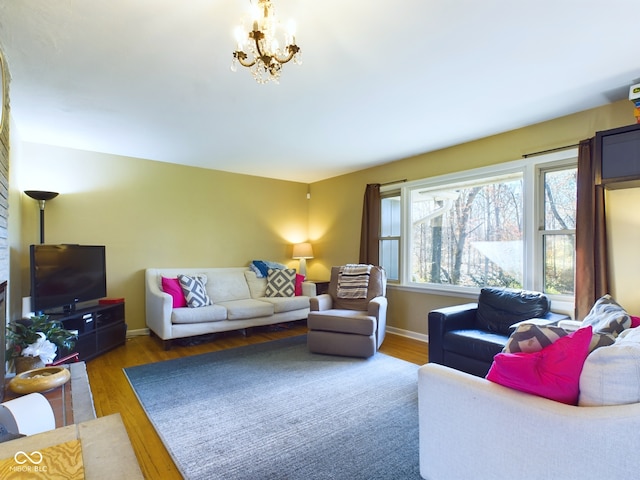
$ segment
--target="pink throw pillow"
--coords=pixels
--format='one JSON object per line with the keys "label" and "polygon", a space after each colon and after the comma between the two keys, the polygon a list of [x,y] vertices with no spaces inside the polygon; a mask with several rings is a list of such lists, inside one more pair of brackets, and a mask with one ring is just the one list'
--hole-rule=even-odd
{"label": "pink throw pillow", "polygon": [[640,317],[630,315],[631,321],[631,327],[629,328],[635,328],[639,326],[640,326]]}
{"label": "pink throw pillow", "polygon": [[173,308],[179,308],[187,306],[186,300],[184,294],[177,278],[170,278],[162,277],[161,280],[162,290],[166,293],[170,294],[173,298]]}
{"label": "pink throw pillow", "polygon": [[302,294],[302,283],[305,279],[305,276],[300,274],[296,274],[294,292],[295,296],[301,296]]}
{"label": "pink throw pillow", "polygon": [[537,352],[531,353],[500,353],[495,356],[493,363],[486,377],[489,380],[504,386],[567,404],[576,405],[579,397],[579,380],[585,360],[589,352],[589,347],[592,337],[592,326],[587,326],[560,338],[552,344]]}

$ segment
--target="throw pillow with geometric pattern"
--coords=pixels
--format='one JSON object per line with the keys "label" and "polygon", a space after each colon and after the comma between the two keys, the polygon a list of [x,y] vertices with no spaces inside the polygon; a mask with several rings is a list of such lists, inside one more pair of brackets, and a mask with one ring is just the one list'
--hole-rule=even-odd
{"label": "throw pillow with geometric pattern", "polygon": [[211,305],[211,301],[205,288],[207,281],[206,275],[201,275],[193,276],[180,274],[178,276],[178,280],[184,293],[188,308],[196,308]]}
{"label": "throw pillow with geometric pattern", "polygon": [[527,324],[525,323],[518,326],[509,339],[503,350],[504,353],[514,353],[518,352],[529,353],[537,352],[550,345],[560,338],[570,333],[560,327],[552,326],[541,326],[533,324]]}
{"label": "throw pillow with geometric pattern", "polygon": [[[519,352],[528,353],[532,353],[537,352],[552,344],[560,338],[565,336],[570,333],[561,327],[553,326],[542,326],[531,324],[521,324],[510,337],[502,352],[505,353],[515,353]],[[615,341],[615,335],[598,332],[594,332],[589,347],[589,353],[599,347],[612,345]]]}
{"label": "throw pillow with geometric pattern", "polygon": [[620,333],[631,326],[631,317],[608,293],[596,301],[588,315],[584,319],[582,323],[583,326],[591,325],[594,332],[609,333],[617,337]]}
{"label": "throw pillow with geometric pattern", "polygon": [[295,293],[295,287],[296,269],[268,269],[267,284],[265,295],[267,297],[293,297]]}

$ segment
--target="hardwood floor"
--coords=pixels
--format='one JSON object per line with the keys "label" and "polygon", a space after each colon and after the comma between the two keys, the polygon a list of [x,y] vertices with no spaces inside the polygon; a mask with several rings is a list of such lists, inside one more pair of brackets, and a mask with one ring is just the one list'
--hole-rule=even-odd
{"label": "hardwood floor", "polygon": [[[209,341],[195,345],[185,346],[175,345],[170,351],[164,351],[159,340],[155,338],[143,336],[128,339],[126,344],[88,362],[87,370],[98,417],[120,412],[144,476],[149,479],[178,479],[182,478],[152,425],[141,407],[122,370],[127,367],[263,342],[291,336],[306,334],[307,329],[305,324],[294,324],[291,328],[278,330],[265,328],[255,330],[251,336],[245,337],[239,331],[220,335]],[[421,365],[427,362],[427,344],[416,340],[388,333],[380,351],[388,355]]]}

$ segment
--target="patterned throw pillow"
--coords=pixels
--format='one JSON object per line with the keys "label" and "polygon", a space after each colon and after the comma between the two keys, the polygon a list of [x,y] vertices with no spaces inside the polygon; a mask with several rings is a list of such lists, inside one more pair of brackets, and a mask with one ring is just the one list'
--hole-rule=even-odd
{"label": "patterned throw pillow", "polygon": [[567,335],[569,333],[562,328],[554,326],[540,326],[533,324],[527,324],[525,323],[518,326],[509,339],[503,350],[506,353],[514,353],[519,352],[530,353],[539,351],[553,343],[560,338]]}
{"label": "patterned throw pillow", "polygon": [[267,297],[293,297],[295,292],[295,286],[296,270],[292,269],[269,269],[267,279],[267,285],[265,295]]}
{"label": "patterned throw pillow", "polygon": [[207,281],[207,277],[204,275],[193,276],[180,274],[178,276],[178,280],[183,291],[188,307],[195,308],[211,305],[211,301],[205,288]]}
{"label": "patterned throw pillow", "polygon": [[[525,323],[518,326],[509,339],[503,350],[503,353],[514,353],[518,352],[529,353],[537,352],[557,341],[560,338],[565,336],[571,332],[557,326],[543,326]],[[612,345],[615,341],[615,335],[598,332],[594,332],[589,347],[589,353],[599,347]]]}
{"label": "patterned throw pillow", "polygon": [[631,326],[631,318],[627,312],[608,294],[596,301],[589,313],[582,322],[583,326],[591,325],[594,332],[608,333],[617,336],[623,331]]}

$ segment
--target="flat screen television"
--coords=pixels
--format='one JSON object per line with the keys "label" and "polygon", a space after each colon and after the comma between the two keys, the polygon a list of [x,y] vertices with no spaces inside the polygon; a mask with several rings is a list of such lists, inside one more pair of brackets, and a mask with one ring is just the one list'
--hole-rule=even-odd
{"label": "flat screen television", "polygon": [[33,312],[56,313],[59,309],[63,312],[74,312],[78,303],[86,302],[106,297],[106,255],[104,246],[64,244],[60,245],[50,245],[41,244],[30,246],[31,305]]}

